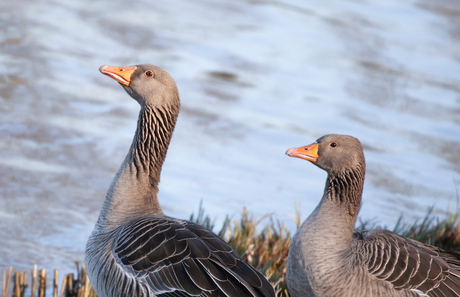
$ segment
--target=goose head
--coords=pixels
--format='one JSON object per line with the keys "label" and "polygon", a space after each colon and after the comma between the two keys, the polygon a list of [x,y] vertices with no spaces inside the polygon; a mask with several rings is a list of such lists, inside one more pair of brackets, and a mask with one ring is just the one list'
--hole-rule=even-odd
{"label": "goose head", "polygon": [[156,66],[148,64],[141,65],[122,67],[116,67],[104,65],[99,68],[100,72],[111,77],[121,84],[128,94],[138,102],[142,106],[153,106],[158,107],[168,105],[179,105],[179,97],[177,88],[175,83],[171,76],[164,70]]}
{"label": "goose head", "polygon": [[336,174],[348,171],[352,171],[364,167],[364,156],[361,144],[357,138],[347,135],[329,134],[320,138],[314,143],[309,145],[296,148],[292,148],[286,151],[287,156],[300,158],[311,162],[330,174]]}

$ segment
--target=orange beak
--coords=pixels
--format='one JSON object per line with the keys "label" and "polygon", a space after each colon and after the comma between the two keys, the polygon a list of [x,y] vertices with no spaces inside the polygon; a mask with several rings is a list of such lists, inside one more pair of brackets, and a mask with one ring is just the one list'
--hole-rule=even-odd
{"label": "orange beak", "polygon": [[136,66],[124,67],[114,67],[106,65],[104,65],[99,68],[100,72],[111,77],[120,83],[128,87],[131,81],[131,77],[133,73],[137,68]]}
{"label": "orange beak", "polygon": [[319,145],[320,144],[316,143],[313,144],[297,148],[292,148],[286,151],[287,156],[295,157],[307,160],[315,163],[318,157],[318,149]]}

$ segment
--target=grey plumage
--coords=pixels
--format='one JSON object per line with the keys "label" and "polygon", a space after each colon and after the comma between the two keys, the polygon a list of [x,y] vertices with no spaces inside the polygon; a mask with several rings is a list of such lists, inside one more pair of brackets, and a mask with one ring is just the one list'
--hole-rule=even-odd
{"label": "grey plumage", "polygon": [[117,173],[106,196],[98,221],[88,241],[86,249],[86,263],[89,278],[98,296],[224,296],[275,296],[273,288],[264,276],[250,265],[242,261],[238,254],[218,236],[198,224],[165,216],[159,204],[157,195],[161,169],[174,128],[180,107],[179,96],[173,79],[164,70],[152,65],[139,65],[131,67],[116,67],[102,66],[100,70],[118,81],[125,89],[141,106],[136,132],[128,154]]}
{"label": "grey plumage", "polygon": [[397,296],[460,296],[460,252],[447,252],[433,246],[426,245],[417,241],[405,238],[389,231],[377,229],[368,231],[353,231],[361,201],[365,171],[365,160],[360,142],[355,137],[340,135],[325,135],[312,145],[288,150],[288,155],[305,159],[327,171],[328,175],[323,197],[314,211],[303,223],[293,238],[288,257],[286,278],[289,291],[292,297],[303,296],[342,297]]}

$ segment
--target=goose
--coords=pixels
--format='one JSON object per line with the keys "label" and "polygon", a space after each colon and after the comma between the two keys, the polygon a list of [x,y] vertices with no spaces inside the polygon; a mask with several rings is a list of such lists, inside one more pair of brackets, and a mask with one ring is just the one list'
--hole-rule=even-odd
{"label": "goose", "polygon": [[98,297],[119,296],[142,297],[159,296],[164,297],[177,296],[275,296],[273,287],[261,273],[241,259],[239,255],[223,240],[215,234],[202,226],[192,222],[167,216],[162,211],[157,196],[161,170],[180,109],[179,95],[175,82],[169,74],[157,66],[147,64],[125,67],[101,66],[100,72],[118,81],[128,94],[140,104],[140,111],[134,138],[128,153],[115,176],[105,198],[99,217],[86,245],[85,260],[89,279]]}
{"label": "goose", "polygon": [[460,296],[460,252],[446,252],[434,246],[427,245],[412,239],[405,238],[387,230],[375,229],[367,231],[355,231],[354,228],[361,202],[365,173],[365,160],[362,147],[358,139],[351,136],[330,134],[321,137],[314,144],[287,150],[286,155],[308,160],[328,173],[323,196],[317,207],[302,224],[294,236],[288,255],[286,274],[286,281],[291,297],[308,296],[334,297],[409,296]]}

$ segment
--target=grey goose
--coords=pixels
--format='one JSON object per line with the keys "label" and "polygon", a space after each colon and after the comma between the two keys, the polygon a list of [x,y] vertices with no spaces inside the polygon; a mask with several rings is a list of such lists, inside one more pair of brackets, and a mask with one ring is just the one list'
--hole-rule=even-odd
{"label": "grey goose", "polygon": [[179,95],[175,82],[167,72],[153,65],[138,65],[129,67],[101,66],[100,71],[118,81],[129,95],[140,104],[140,111],[136,130],[132,144],[127,155],[115,176],[109,189],[97,222],[86,246],[86,267],[91,284],[99,297],[118,296],[165,296],[275,296],[274,289],[265,277],[250,265],[242,261],[239,255],[223,240],[214,233],[195,223],[166,216],[161,209],[157,196],[161,170],[180,109]]}
{"label": "grey goose", "polygon": [[312,145],[290,149],[285,153],[290,156],[308,160],[327,172],[327,178],[323,196],[318,206],[302,224],[293,238],[288,255],[286,277],[288,289],[292,297],[307,296],[336,297],[408,296],[460,296],[460,252],[446,252],[436,247],[402,237],[390,231],[375,229],[367,231],[355,231],[354,228],[361,202],[365,172],[365,161],[362,147],[358,139],[350,136],[338,135],[327,135],[320,138]]}

